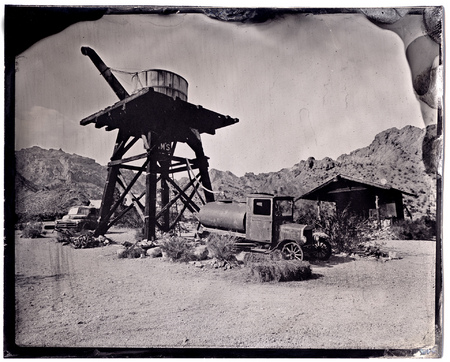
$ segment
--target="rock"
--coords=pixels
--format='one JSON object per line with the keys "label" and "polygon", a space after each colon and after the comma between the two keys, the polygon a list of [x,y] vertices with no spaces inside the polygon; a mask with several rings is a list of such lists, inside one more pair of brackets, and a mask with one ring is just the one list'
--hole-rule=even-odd
{"label": "rock", "polygon": [[153,247],[155,248],[150,248],[146,251],[146,255],[153,258],[162,257],[162,251],[160,247]]}
{"label": "rock", "polygon": [[240,262],[244,262],[245,258],[247,254],[251,254],[248,252],[243,251],[237,254],[236,255],[236,260]]}
{"label": "rock", "polygon": [[118,258],[126,258],[127,251],[126,248],[121,248],[116,251]]}
{"label": "rock", "polygon": [[199,245],[194,248],[194,252],[193,253],[198,260],[204,260],[208,258],[209,251],[208,250],[206,246],[207,245]]}
{"label": "rock", "polygon": [[134,247],[127,250],[127,257],[130,258],[139,258],[143,256],[145,257],[145,252],[142,248],[138,247]]}
{"label": "rock", "polygon": [[395,252],[389,251],[388,255],[389,259],[400,259],[397,254],[397,252]]}

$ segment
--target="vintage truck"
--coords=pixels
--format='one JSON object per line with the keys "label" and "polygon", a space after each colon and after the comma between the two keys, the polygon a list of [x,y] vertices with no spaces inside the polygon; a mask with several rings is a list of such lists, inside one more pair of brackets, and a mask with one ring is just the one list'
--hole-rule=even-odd
{"label": "vintage truck", "polygon": [[98,226],[99,209],[94,207],[86,206],[77,206],[70,208],[67,214],[62,217],[62,219],[56,220],[55,225],[55,230],[62,229],[67,229],[79,232],[87,230],[93,230]]}
{"label": "vintage truck", "polygon": [[293,219],[294,201],[292,196],[276,196],[269,194],[258,193],[248,195],[246,202],[224,201],[211,202],[204,205],[200,210],[197,216],[204,231],[219,233],[230,233],[238,238],[237,246],[245,247],[262,252],[270,252],[278,249],[289,259],[303,260],[305,254],[314,259],[328,260],[332,252],[330,243],[326,239],[326,235],[322,233],[313,234],[313,227],[294,223]]}

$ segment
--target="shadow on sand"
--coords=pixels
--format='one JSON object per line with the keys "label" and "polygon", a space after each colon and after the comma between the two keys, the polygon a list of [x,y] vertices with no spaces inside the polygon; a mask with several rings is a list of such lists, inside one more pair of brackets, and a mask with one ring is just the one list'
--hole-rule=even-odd
{"label": "shadow on sand", "polygon": [[353,257],[341,255],[332,255],[327,261],[315,260],[310,260],[309,263],[313,266],[318,267],[322,267],[326,268],[345,263],[353,262],[356,259]]}

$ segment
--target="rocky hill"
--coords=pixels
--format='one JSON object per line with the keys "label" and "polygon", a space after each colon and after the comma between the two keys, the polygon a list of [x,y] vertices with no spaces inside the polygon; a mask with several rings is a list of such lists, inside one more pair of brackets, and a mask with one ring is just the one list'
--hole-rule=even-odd
{"label": "rocky hill", "polygon": [[[338,174],[342,174],[373,182],[385,182],[398,189],[417,194],[419,197],[406,197],[405,201],[415,216],[420,216],[428,212],[435,213],[436,182],[433,173],[427,174],[423,161],[422,149],[431,149],[426,143],[425,130],[410,126],[400,129],[392,128],[378,134],[370,145],[339,157],[335,160],[328,157],[318,161],[311,157],[292,166],[275,172],[257,174],[249,173],[239,177],[228,171],[210,170],[210,175],[214,190],[222,191],[221,197],[230,198],[242,198],[249,192],[268,192],[298,197],[316,187],[326,180]],[[75,204],[88,204],[90,200],[101,199],[107,172],[106,167],[97,163],[92,159],[54,149],[46,150],[36,146],[16,152],[16,212],[20,218],[40,215],[62,213]],[[125,174],[126,179],[131,180],[132,174]],[[143,189],[143,184],[139,183],[136,188]],[[431,127],[428,133],[435,132],[435,128]]]}
{"label": "rocky hill", "polygon": [[[68,154],[61,150],[52,149],[48,150],[36,146],[16,151],[16,174],[15,178],[16,192],[16,213],[20,219],[42,215],[62,215],[73,205],[88,205],[91,200],[101,200],[107,173],[107,168],[97,163],[93,159],[73,154]],[[131,180],[130,171],[125,170],[124,172],[127,180]],[[144,187],[139,183],[137,186],[141,191]]]}

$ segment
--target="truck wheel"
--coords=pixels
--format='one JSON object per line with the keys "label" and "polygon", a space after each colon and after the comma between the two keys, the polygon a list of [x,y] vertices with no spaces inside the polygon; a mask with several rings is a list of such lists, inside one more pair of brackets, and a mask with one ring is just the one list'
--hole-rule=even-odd
{"label": "truck wheel", "polygon": [[314,247],[314,257],[317,259],[322,260],[324,261],[329,259],[332,253],[331,247],[330,243],[324,240],[319,239],[315,244]]}
{"label": "truck wheel", "polygon": [[291,260],[295,260],[302,261],[303,259],[303,251],[301,247],[301,246],[294,242],[288,242],[284,244],[283,244],[281,248],[281,251],[286,258],[286,259]]}

